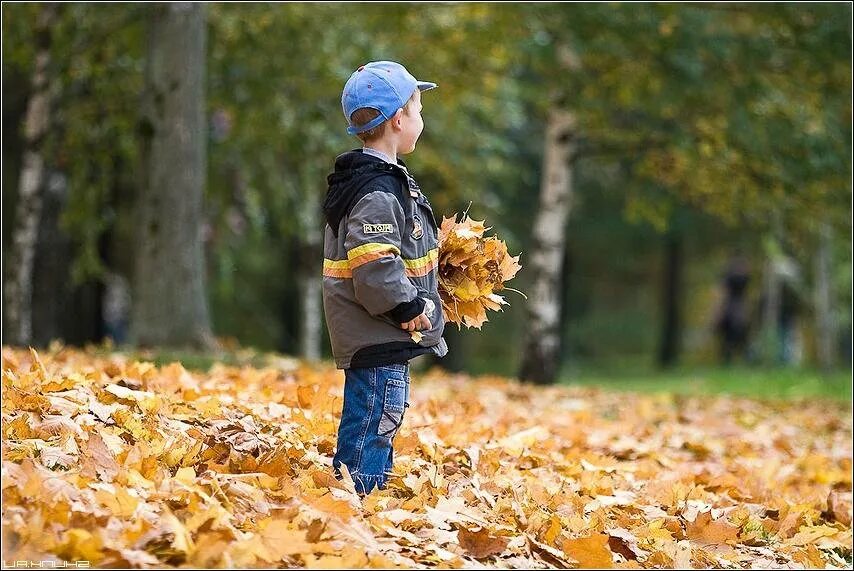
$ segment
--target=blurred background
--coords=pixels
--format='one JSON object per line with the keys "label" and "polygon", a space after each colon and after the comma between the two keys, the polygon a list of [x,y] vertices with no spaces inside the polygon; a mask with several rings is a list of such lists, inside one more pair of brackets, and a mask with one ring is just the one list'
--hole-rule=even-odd
{"label": "blurred background", "polygon": [[478,330],[445,329],[451,353],[437,364],[450,370],[516,376],[533,381],[683,387],[701,374],[729,387],[773,392],[775,383],[850,392],[852,283],[851,212],[851,5],[847,3],[771,4],[51,4],[3,4],[2,139],[3,343],[42,347],[57,339],[78,346],[111,338],[113,345],[223,355],[243,347],[322,360],[330,356],[320,297],[323,220],[319,210],[335,155],[362,145],[346,134],[339,93],[353,69],[371,60],[390,59],[403,63],[417,78],[440,84],[423,97],[425,129],[415,152],[404,158],[441,217],[468,209],[521,256],[522,270],[509,285],[528,294],[504,293],[511,305]]}

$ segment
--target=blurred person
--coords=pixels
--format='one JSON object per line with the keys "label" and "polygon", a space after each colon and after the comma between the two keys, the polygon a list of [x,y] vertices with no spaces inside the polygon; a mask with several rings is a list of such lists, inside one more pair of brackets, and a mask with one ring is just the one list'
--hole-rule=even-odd
{"label": "blurred person", "polygon": [[722,280],[722,284],[724,291],[724,298],[719,309],[715,326],[718,335],[721,361],[726,365],[730,364],[734,356],[740,355],[746,360],[750,360],[750,355],[748,349],[748,338],[750,323],[749,308],[747,298],[747,287],[750,281],[750,268],[746,259],[739,254],[731,258]]}
{"label": "blurred person", "polygon": [[337,477],[342,477],[341,466],[346,466],[360,496],[385,487],[393,465],[393,439],[402,423],[405,410],[409,405],[410,359],[426,353],[442,357],[449,351],[443,338],[444,320],[438,290],[438,227],[430,204],[398,155],[412,153],[423,128],[421,92],[437,87],[435,83],[417,81],[400,63],[379,60],[359,67],[346,82],[342,95],[342,107],[348,123],[348,133],[361,139],[363,146],[337,156],[323,208],[326,220],[322,287],[324,311],[336,366],[345,372],[344,402],[333,465]]}
{"label": "blurred person", "polygon": [[116,345],[122,345],[127,338],[131,305],[130,286],[128,280],[118,273],[107,271],[104,280],[103,309],[103,322],[105,335],[111,338]]}
{"label": "blurred person", "polygon": [[[800,363],[803,357],[803,344],[799,326],[799,319],[804,307],[805,292],[800,269],[796,261],[791,256],[781,253],[771,261],[770,270],[774,275],[774,280],[778,285],[778,298],[774,307],[769,307],[769,292],[764,290],[757,301],[757,323],[765,323],[773,329],[770,333],[774,345],[770,355],[779,364],[788,365]],[[768,316],[768,311],[774,311],[773,315]]]}
{"label": "blurred person", "polygon": [[778,360],[783,364],[799,364],[802,359],[802,344],[799,333],[798,324],[798,319],[803,307],[800,290],[800,275],[799,268],[791,258],[786,258],[780,263],[779,272],[782,278],[781,283],[781,292],[780,307],[777,324],[780,343]]}

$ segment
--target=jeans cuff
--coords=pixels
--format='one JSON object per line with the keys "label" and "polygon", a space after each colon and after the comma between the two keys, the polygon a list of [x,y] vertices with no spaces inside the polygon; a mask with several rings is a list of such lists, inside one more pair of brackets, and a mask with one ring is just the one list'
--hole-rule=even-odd
{"label": "jeans cuff", "polygon": [[354,473],[351,476],[354,482],[356,492],[361,495],[365,495],[370,493],[374,487],[381,490],[386,488],[387,475],[369,475]]}

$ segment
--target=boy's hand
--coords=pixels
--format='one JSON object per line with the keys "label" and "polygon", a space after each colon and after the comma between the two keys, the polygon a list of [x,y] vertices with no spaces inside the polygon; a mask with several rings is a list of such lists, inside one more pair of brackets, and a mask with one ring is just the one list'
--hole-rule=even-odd
{"label": "boy's hand", "polygon": [[410,321],[405,323],[401,323],[401,328],[407,331],[413,332],[411,331],[429,330],[432,326],[431,322],[424,312]]}

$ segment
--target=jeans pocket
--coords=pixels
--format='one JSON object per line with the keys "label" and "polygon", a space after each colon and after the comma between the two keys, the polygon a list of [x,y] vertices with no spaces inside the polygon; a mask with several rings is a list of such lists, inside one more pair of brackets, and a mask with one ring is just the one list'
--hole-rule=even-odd
{"label": "jeans pocket", "polygon": [[382,413],[378,428],[378,435],[389,439],[393,439],[402,422],[405,409],[408,405],[406,401],[406,380],[390,377],[386,382],[382,408]]}

